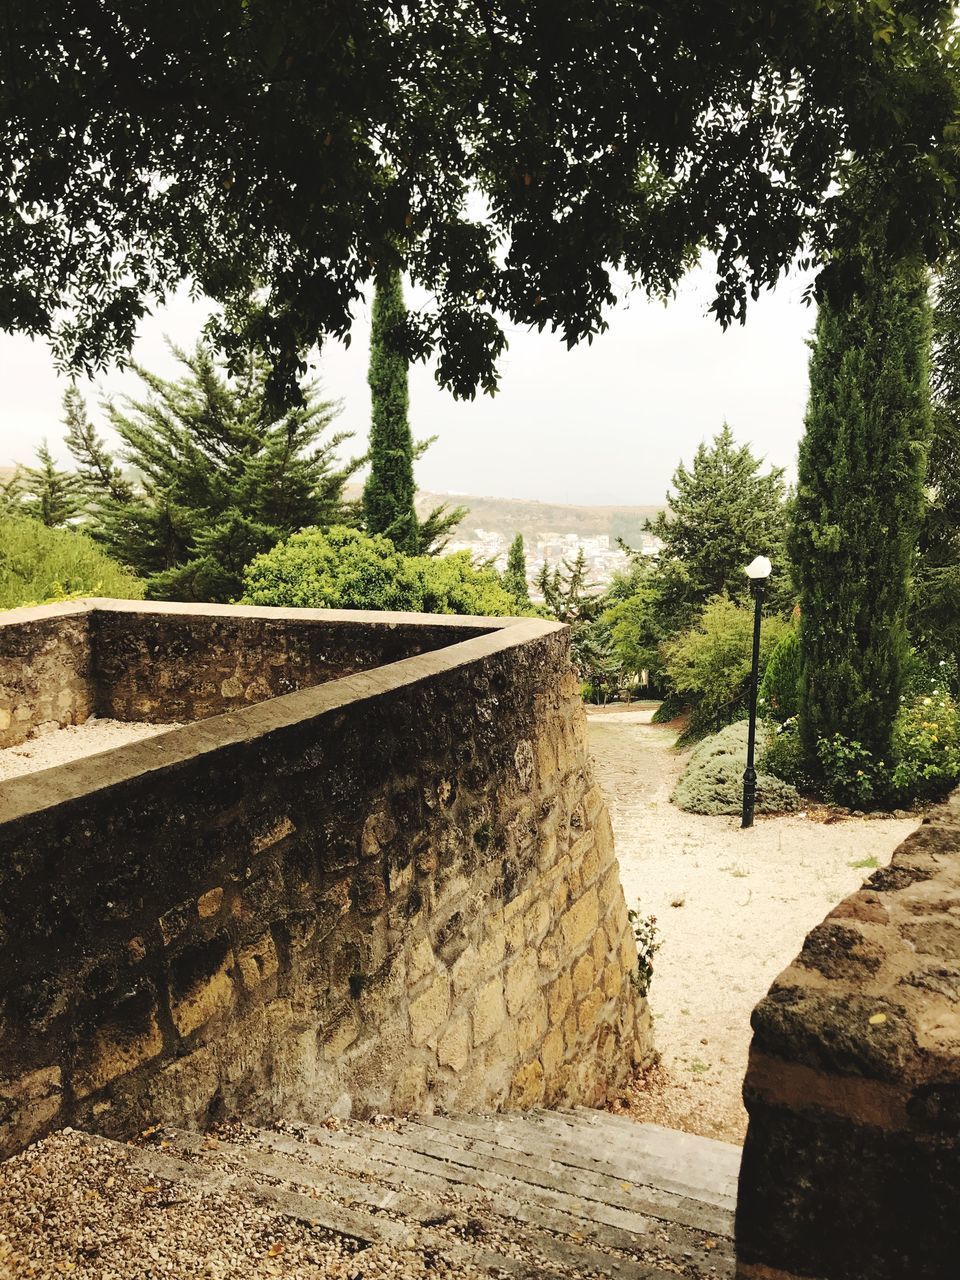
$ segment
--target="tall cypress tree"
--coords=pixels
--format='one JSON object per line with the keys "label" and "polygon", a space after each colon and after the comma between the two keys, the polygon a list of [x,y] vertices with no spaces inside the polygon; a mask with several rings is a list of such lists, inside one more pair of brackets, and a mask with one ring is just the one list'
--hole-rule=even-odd
{"label": "tall cypress tree", "polygon": [[398,550],[415,555],[420,551],[419,527],[414,503],[416,491],[413,473],[414,447],[408,414],[409,407],[407,361],[397,349],[398,331],[406,316],[400,272],[391,267],[380,274],[374,295],[368,382],[371,390],[370,473],[363,490],[363,509],[368,532],[389,536]]}
{"label": "tall cypress tree", "polygon": [[506,590],[521,604],[530,604],[524,541],[522,534],[517,533],[509,549],[503,579],[503,584]]}
{"label": "tall cypress tree", "polygon": [[373,302],[368,384],[371,390],[370,473],[363,491],[364,519],[368,532],[387,535],[398,549],[408,554],[437,554],[446,544],[452,532],[467,512],[466,507],[440,504],[421,521],[415,510],[416,487],[413,474],[413,463],[432,441],[414,443],[409,422],[408,361],[398,349],[398,336],[406,317],[400,272],[394,268],[386,268],[378,279]]}
{"label": "tall cypress tree", "polygon": [[932,392],[934,424],[927,465],[925,514],[920,536],[910,620],[913,641],[929,660],[945,659],[960,654],[960,256],[955,254],[946,260],[936,283],[933,315]]}
{"label": "tall cypress tree", "polygon": [[840,732],[885,759],[903,686],[908,646],[907,616],[911,570],[922,513],[926,452],[931,430],[929,386],[930,321],[925,278],[917,271],[902,269],[883,275],[875,268],[860,294],[839,310],[826,303],[820,309],[812,351],[806,433],[800,447],[796,504],[790,543],[800,595],[801,629],[800,723],[805,753],[815,764],[817,740]]}

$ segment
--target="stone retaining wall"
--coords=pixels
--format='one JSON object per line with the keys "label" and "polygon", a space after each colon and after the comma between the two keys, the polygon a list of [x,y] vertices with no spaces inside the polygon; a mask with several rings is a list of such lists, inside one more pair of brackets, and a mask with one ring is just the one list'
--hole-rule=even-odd
{"label": "stone retaining wall", "polygon": [[80,723],[93,713],[96,700],[90,608],[72,604],[48,609],[22,609],[0,612],[0,749],[20,744],[38,729]]}
{"label": "stone retaining wall", "polygon": [[462,640],[464,622],[450,620],[446,647],[207,719],[149,740],[0,785],[0,1151],[8,1153],[65,1122],[120,1137],[156,1121],[200,1124],[218,1115],[316,1120],[329,1112],[475,1110],[604,1100],[650,1053],[649,1017],[631,982],[636,962],[605,806],[591,775],[582,710],[564,628],[534,620],[473,620],[474,638]]}
{"label": "stone retaining wall", "polygon": [[754,1036],[743,1094],[750,1120],[743,1158],[737,1214],[738,1277],[742,1280],[953,1280],[960,1272],[960,818],[959,792],[900,846],[890,866],[877,872],[809,934],[799,957],[779,978],[753,1014]]}

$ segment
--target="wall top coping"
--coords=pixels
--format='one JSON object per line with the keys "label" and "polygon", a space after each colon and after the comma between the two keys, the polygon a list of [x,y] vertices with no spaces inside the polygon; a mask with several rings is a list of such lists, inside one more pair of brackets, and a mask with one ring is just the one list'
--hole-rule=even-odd
{"label": "wall top coping", "polygon": [[[15,611],[23,622],[101,611],[178,614],[207,617],[242,617],[368,626],[450,626],[451,643],[440,648],[194,722],[149,738],[0,783],[0,824],[20,820],[149,773],[160,772],[239,744],[250,743],[296,724],[340,712],[354,704],[371,701],[395,691],[567,630],[563,624],[532,618],[483,618],[463,616],[264,608],[250,606],[144,605],[138,602],[87,600]],[[476,631],[477,626],[490,626],[489,633],[457,641],[457,631],[464,628]]]}
{"label": "wall top coping", "polygon": [[121,613],[140,617],[180,615],[186,617],[259,619],[265,621],[288,621],[359,625],[374,627],[420,626],[429,625],[435,628],[449,628],[452,634],[459,630],[475,630],[479,627],[502,630],[532,619],[519,617],[431,614],[410,612],[345,610],[310,608],[286,608],[240,605],[224,605],[130,600],[90,597],[65,602],[24,607],[0,611],[0,627],[22,625],[26,623],[98,613]]}

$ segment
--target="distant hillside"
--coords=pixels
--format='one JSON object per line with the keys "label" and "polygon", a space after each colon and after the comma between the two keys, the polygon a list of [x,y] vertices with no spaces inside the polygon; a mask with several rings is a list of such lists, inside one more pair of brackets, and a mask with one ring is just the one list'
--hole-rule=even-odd
{"label": "distant hillside", "polygon": [[417,500],[418,511],[422,514],[441,502],[468,507],[469,513],[460,527],[460,536],[468,536],[476,528],[497,532],[510,540],[518,531],[530,542],[547,532],[570,533],[585,537],[607,534],[612,538],[621,537],[630,545],[638,545],[645,520],[653,517],[664,508],[660,505],[634,506],[580,506],[511,499],[442,494],[420,493]]}

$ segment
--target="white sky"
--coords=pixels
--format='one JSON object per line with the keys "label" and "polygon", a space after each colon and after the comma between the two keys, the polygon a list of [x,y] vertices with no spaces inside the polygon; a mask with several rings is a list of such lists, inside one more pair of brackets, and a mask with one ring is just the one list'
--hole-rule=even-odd
{"label": "white sky", "polygon": [[[642,504],[662,502],[675,466],[728,420],[737,438],[792,475],[805,405],[808,351],[805,343],[816,317],[801,299],[805,279],[793,275],[751,307],[747,325],[723,332],[706,311],[712,296],[709,273],[701,268],[689,276],[667,307],[635,293],[611,313],[608,333],[569,352],[557,336],[511,329],[499,395],[461,404],[437,387],[430,369],[415,365],[410,374],[411,420],[416,437],[439,437],[417,465],[418,485],[425,490],[587,504]],[[62,445],[61,397],[65,386],[44,343],[0,333],[0,463],[29,462],[44,436],[57,457],[70,461]],[[369,418],[369,392],[366,384],[369,308],[358,308],[350,349],[331,343],[316,362],[325,395],[344,401],[339,426],[356,432],[348,452],[363,452]],[[143,365],[163,374],[175,372],[163,335],[186,347],[196,339],[207,312],[183,295],[143,323],[134,355]],[[136,392],[140,384],[134,374],[113,369],[85,387],[93,417],[103,423],[96,400],[104,393]]]}

